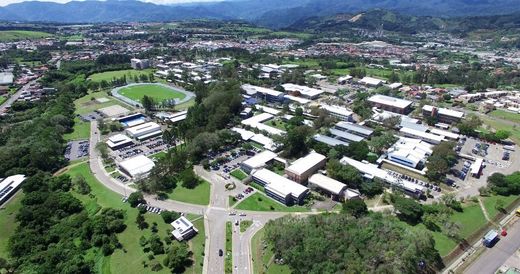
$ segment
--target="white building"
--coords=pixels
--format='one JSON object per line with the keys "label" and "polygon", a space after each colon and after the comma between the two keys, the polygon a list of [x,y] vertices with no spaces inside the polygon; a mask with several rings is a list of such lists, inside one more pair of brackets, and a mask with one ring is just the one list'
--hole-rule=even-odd
{"label": "white building", "polygon": [[353,198],[359,198],[359,194],[352,190],[350,190],[348,198],[346,195],[347,187],[348,186],[338,181],[324,175],[318,173],[311,176],[308,181],[310,189],[319,189],[331,195],[332,198],[337,200],[342,201]]}
{"label": "white building", "polygon": [[321,168],[325,166],[326,162],[326,156],[320,154],[315,152],[312,152],[307,155],[293,162],[290,166],[285,169],[285,173],[289,179],[299,183],[305,183],[310,176]]}
{"label": "white building", "polygon": [[116,134],[116,135],[109,137],[108,141],[106,143],[108,147],[112,150],[117,150],[119,149],[133,144],[133,143],[132,139],[127,136],[123,134]]}
{"label": "white building", "polygon": [[147,59],[140,59],[135,58],[131,59],[131,64],[132,68],[138,70],[145,69],[150,67],[150,61]]}
{"label": "white building", "polygon": [[265,167],[266,164],[270,162],[277,157],[277,154],[273,152],[267,150],[262,152],[261,152],[241,163],[241,169],[248,174],[249,174],[254,170],[260,169],[264,167]]}
{"label": "white building", "polygon": [[170,224],[174,227],[174,230],[172,231],[172,235],[179,241],[187,240],[194,236],[194,235],[198,233],[198,231],[194,225],[188,219],[183,216],[182,216]]}
{"label": "white building", "polygon": [[262,169],[253,173],[253,180],[263,186],[267,195],[275,200],[280,202],[286,205],[298,204],[302,204],[305,198],[309,192],[308,188],[295,182],[266,169]]}
{"label": "white building", "polygon": [[426,161],[428,156],[432,155],[432,148],[433,146],[421,140],[409,138],[400,138],[388,151],[388,156],[389,160],[408,167],[412,168],[416,168],[420,163],[424,164]]}
{"label": "white building", "polygon": [[0,205],[6,202],[15,193],[20,187],[22,183],[26,178],[24,175],[14,175],[9,177],[8,177],[1,181],[0,184]]}
{"label": "white building", "polygon": [[406,137],[414,138],[422,140],[432,144],[440,144],[446,138],[443,136],[437,135],[429,133],[423,131],[405,127],[404,127],[400,129],[400,132]]}
{"label": "white building", "polygon": [[143,155],[140,155],[135,157],[128,159],[119,163],[120,170],[124,173],[133,178],[143,177],[148,175],[148,173],[154,168],[155,164],[152,160]]}
{"label": "white building", "polygon": [[321,104],[321,109],[323,109],[327,111],[330,115],[343,121],[352,121],[352,119],[353,111],[341,106],[323,104],[322,106]]}
{"label": "white building", "polygon": [[381,85],[385,83],[386,83],[386,81],[379,79],[371,77],[365,77],[358,81],[360,82],[358,83],[368,86],[376,87]]}
{"label": "white building", "polygon": [[322,90],[317,89],[304,86],[288,83],[282,85],[286,92],[290,93],[293,92],[298,92],[300,93],[302,97],[313,100],[314,99],[318,98],[320,95],[324,93],[324,91]]}
{"label": "white building", "polygon": [[380,93],[369,98],[368,100],[372,105],[374,107],[388,111],[401,114],[406,114],[411,111],[412,101],[402,99],[389,96],[381,95]]}
{"label": "white building", "polygon": [[142,124],[129,128],[127,128],[126,131],[127,135],[138,140],[142,140],[160,135],[162,133],[160,125],[154,122],[150,122]]}

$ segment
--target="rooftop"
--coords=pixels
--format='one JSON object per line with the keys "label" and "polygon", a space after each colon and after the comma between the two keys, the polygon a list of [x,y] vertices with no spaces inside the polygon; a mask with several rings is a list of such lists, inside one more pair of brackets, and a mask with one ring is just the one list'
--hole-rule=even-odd
{"label": "rooftop", "polygon": [[315,152],[312,152],[307,155],[301,158],[300,158],[294,162],[290,166],[286,168],[286,170],[292,173],[300,175],[304,173],[326,159],[326,157],[325,156]]}
{"label": "rooftop", "polygon": [[155,163],[150,159],[143,155],[140,155],[126,160],[119,163],[120,167],[127,171],[132,177],[148,173],[155,165]]}
{"label": "rooftop", "polygon": [[339,195],[346,187],[346,185],[338,181],[318,173],[313,175],[309,178],[309,183],[313,184],[328,191],[337,195]]}
{"label": "rooftop", "polygon": [[274,191],[282,196],[293,195],[291,196],[299,197],[308,190],[308,188],[295,182],[273,172],[266,169],[262,169],[257,171],[252,175],[268,184],[265,185]]}
{"label": "rooftop", "polygon": [[160,132],[161,128],[160,125],[154,122],[150,122],[142,124],[129,128],[126,129],[130,134],[135,135],[142,134],[142,132],[147,132],[147,134],[149,130],[159,130]]}
{"label": "rooftop", "polygon": [[370,136],[373,132],[374,131],[370,128],[352,123],[348,122],[338,122],[336,125],[336,127],[342,129],[352,132],[358,133],[362,135]]}
{"label": "rooftop", "polygon": [[277,157],[277,154],[273,152],[267,150],[260,153],[259,153],[243,162],[243,164],[248,166],[252,168],[258,168],[263,166],[268,162],[272,160]]}
{"label": "rooftop", "polygon": [[[437,108],[439,114],[442,115],[459,118],[463,118],[464,114],[463,112],[453,110],[445,108]],[[424,105],[422,109],[425,111],[431,112],[436,107],[429,105]]]}
{"label": "rooftop", "polygon": [[306,86],[297,85],[289,83],[282,85],[286,91],[296,91],[300,92],[303,96],[310,97],[315,97],[321,95],[325,91],[317,89],[308,87]]}
{"label": "rooftop", "polygon": [[379,94],[373,96],[368,99],[371,102],[385,105],[389,105],[404,109],[404,108],[408,107],[413,103],[410,101],[406,100],[388,96]]}

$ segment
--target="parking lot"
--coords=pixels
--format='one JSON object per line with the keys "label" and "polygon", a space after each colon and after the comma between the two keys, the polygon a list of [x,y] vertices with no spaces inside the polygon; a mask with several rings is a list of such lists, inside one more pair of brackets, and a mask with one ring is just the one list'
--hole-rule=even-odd
{"label": "parking lot", "polygon": [[68,142],[65,150],[64,157],[70,161],[80,159],[89,155],[89,141],[87,140],[79,140],[75,141]]}
{"label": "parking lot", "polygon": [[105,118],[102,115],[97,112],[93,112],[83,115],[77,115],[82,121],[87,122],[89,122],[94,121]]}
{"label": "parking lot", "polygon": [[153,138],[140,142],[134,144],[111,152],[112,156],[118,161],[122,161],[126,159],[141,155],[149,156],[166,150],[171,147],[163,142],[161,135]]}
{"label": "parking lot", "polygon": [[236,169],[240,167],[240,164],[253,156],[261,150],[254,148],[250,151],[246,151],[242,149],[236,149],[219,154],[213,153],[208,154],[209,159],[211,166],[211,171],[217,173],[222,177],[226,179],[230,179],[229,173]]}

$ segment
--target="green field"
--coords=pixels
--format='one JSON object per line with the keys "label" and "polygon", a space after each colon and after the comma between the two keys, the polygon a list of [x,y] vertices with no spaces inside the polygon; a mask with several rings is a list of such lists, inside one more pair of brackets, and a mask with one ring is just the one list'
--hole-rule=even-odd
{"label": "green field", "polygon": [[[133,111],[133,107],[130,106],[110,96],[104,91],[100,91],[98,92],[94,92],[87,95],[78,99],[74,101],[76,111],[74,112],[77,114],[81,114],[83,115],[108,106],[119,105]],[[109,101],[102,103],[100,103],[95,100],[93,100],[97,98],[105,98]]]}
{"label": "green field", "polygon": [[133,82],[135,76],[139,77],[141,75],[148,75],[154,72],[154,70],[152,69],[136,70],[131,69],[127,70],[109,71],[106,72],[98,73],[90,75],[88,78],[96,82],[100,82],[104,80],[106,81],[110,81],[114,79],[115,78],[120,78],[126,75],[128,83],[129,82]]}
{"label": "green field", "polygon": [[20,189],[10,201],[6,203],[4,207],[0,209],[0,226],[2,229],[2,233],[0,233],[0,258],[9,258],[7,247],[9,239],[14,233],[17,226],[15,219],[17,213],[22,206],[21,201],[25,195],[23,193]]}
{"label": "green field", "polygon": [[495,110],[491,112],[490,111],[489,115],[506,120],[518,123],[520,123],[520,114],[507,111],[503,110]]}
{"label": "green field", "polygon": [[309,209],[303,206],[294,206],[288,207],[271,199],[271,198],[259,193],[255,193],[241,201],[235,208],[239,210],[260,211],[269,211],[292,212],[302,212],[309,211]]}
{"label": "green field", "polygon": [[182,100],[187,96],[183,93],[179,92],[172,88],[165,87],[161,85],[149,84],[144,84],[142,85],[137,85],[133,86],[125,87],[119,90],[119,94],[137,102],[141,102],[142,98],[146,95],[150,97],[154,98],[155,101],[159,102],[170,99],[178,99]]}
{"label": "green field", "polygon": [[232,273],[233,271],[233,263],[232,258],[233,260],[232,251],[232,228],[233,224],[230,221],[226,222],[226,234],[225,255],[225,273]]}
{"label": "green field", "polygon": [[64,138],[66,141],[84,139],[88,139],[90,136],[90,124],[89,122],[85,122],[80,119],[76,117],[74,120],[75,123],[73,128],[73,132],[64,135]]}
{"label": "green field", "polygon": [[210,197],[210,184],[203,180],[198,186],[193,189],[188,189],[179,184],[172,192],[168,194],[169,199],[187,203],[203,205],[208,205]]}
{"label": "green field", "polygon": [[243,220],[241,221],[240,222],[240,232],[242,233],[246,231],[253,223],[251,220]]}
{"label": "green field", "polygon": [[514,195],[506,196],[497,196],[493,195],[495,196],[485,197],[481,198],[483,202],[485,208],[488,214],[488,215],[491,219],[495,217],[498,213],[498,210],[494,207],[496,207],[496,201],[501,199],[504,203],[504,207],[508,206],[516,200],[519,197]]}
{"label": "green field", "polygon": [[265,230],[266,229],[262,228],[254,235],[251,241],[251,249],[253,261],[253,273],[258,274],[287,274],[291,273],[290,268],[286,265],[278,265],[273,262],[274,254],[272,250],[272,246],[268,245],[264,248],[264,244],[263,242]]}
{"label": "green field", "polygon": [[21,40],[32,39],[37,39],[51,37],[52,35],[53,34],[43,32],[33,31],[11,30],[7,30],[9,31],[0,31],[0,42],[8,42]]}
{"label": "green field", "polygon": [[507,123],[494,120],[490,119],[485,116],[478,116],[482,119],[483,123],[496,130],[505,130],[510,132],[511,134],[510,138],[514,140],[516,143],[520,143],[520,127],[515,125],[515,126],[511,125]]}
{"label": "green field", "polygon": [[[128,203],[122,203],[120,195],[109,190],[99,183],[92,174],[87,162],[70,168],[66,173],[73,177],[80,174],[84,177],[91,188],[91,196],[85,195],[74,194],[86,207],[90,214],[94,214],[101,208],[111,207],[126,210],[125,223],[127,227],[124,232],[118,234],[118,238],[124,249],[117,249],[110,257],[96,256],[96,268],[100,269],[100,273],[148,273],[152,270],[143,267],[142,261],[148,261],[148,253],[143,252],[143,248],[139,244],[139,239],[141,235],[148,237],[152,234],[151,229],[139,230],[135,222],[138,210],[130,207]],[[186,270],[186,273],[202,273],[202,267],[200,264],[203,260],[202,253],[204,249],[205,236],[203,218],[193,222],[199,231],[198,235],[189,241],[195,263],[191,267]],[[147,213],[145,216],[146,221],[150,226],[155,222],[158,226],[158,232],[162,239],[167,236],[172,227],[164,222],[160,215]],[[165,254],[156,256],[156,260],[163,261]],[[157,273],[171,273],[168,269],[164,268]],[[190,216],[192,220],[200,216]]]}
{"label": "green field", "polygon": [[241,170],[240,169],[236,169],[234,170],[229,174],[232,176],[236,178],[241,181],[245,179],[248,175]]}
{"label": "green field", "polygon": [[7,100],[7,98],[3,96],[0,96],[0,104],[1,104]]}
{"label": "green field", "polygon": [[463,212],[456,212],[449,218],[453,221],[461,224],[462,226],[460,231],[460,235],[465,238],[469,236],[487,223],[487,221],[478,203],[472,203],[463,207]]}

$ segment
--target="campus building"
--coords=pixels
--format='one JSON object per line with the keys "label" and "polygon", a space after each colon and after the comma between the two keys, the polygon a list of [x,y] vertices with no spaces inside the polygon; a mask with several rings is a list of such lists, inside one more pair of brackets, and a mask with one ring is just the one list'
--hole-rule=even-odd
{"label": "campus building", "polygon": [[434,117],[438,120],[437,121],[442,123],[451,124],[457,123],[464,117],[464,113],[459,111],[452,110],[444,108],[439,108],[429,105],[424,105],[422,109],[422,113],[423,117]]}
{"label": "campus building", "polygon": [[140,140],[144,140],[148,138],[154,137],[162,134],[161,128],[160,125],[154,122],[150,122],[142,124],[129,128],[125,130],[128,136],[135,139]]}
{"label": "campus building", "polygon": [[437,145],[444,141],[445,137],[443,136],[430,133],[421,130],[405,127],[404,127],[400,129],[400,133],[405,137],[413,138],[422,140],[429,143]]}
{"label": "campus building", "polygon": [[288,167],[285,169],[285,173],[289,179],[299,183],[305,183],[310,176],[321,168],[325,166],[326,162],[326,158],[325,156],[315,152],[312,152],[306,156],[299,159],[294,162]]}
{"label": "campus building", "polygon": [[170,224],[174,227],[174,230],[170,233],[179,241],[188,240],[192,237],[198,233],[198,231],[194,225],[188,219],[183,216],[182,216]]}
{"label": "campus building", "polygon": [[343,121],[352,121],[353,119],[352,120],[353,111],[350,110],[344,107],[332,105],[328,105],[325,104],[321,105],[321,109],[323,109],[327,111],[331,116],[339,119]]}
{"label": "campus building", "polygon": [[259,98],[268,102],[283,102],[284,100],[284,93],[282,92],[267,88],[265,88],[248,84],[245,84],[240,87],[246,92],[247,95],[252,96]]}
{"label": "campus building", "polygon": [[262,168],[264,167],[269,163],[273,161],[277,156],[277,154],[268,150],[264,150],[266,151],[261,152],[241,163],[240,167],[245,173],[250,174],[253,170],[257,170]]}
{"label": "campus building", "polygon": [[374,108],[375,107],[388,111],[401,114],[407,114],[411,111],[412,101],[401,99],[383,95],[378,94],[371,97],[368,100]]}
{"label": "campus building", "polygon": [[146,69],[150,67],[150,61],[147,59],[140,59],[135,58],[131,59],[131,67],[134,69],[139,70]]}
{"label": "campus building", "polygon": [[122,172],[133,178],[136,178],[146,176],[154,168],[155,164],[152,160],[143,155],[141,155],[128,159],[119,163],[119,167]]}
{"label": "campus building", "polygon": [[309,192],[308,188],[273,172],[266,169],[262,169],[253,173],[253,180],[257,183],[263,186],[267,195],[277,201],[286,205],[302,204],[305,198]]}
{"label": "campus building", "polygon": [[412,168],[416,168],[420,163],[423,167],[428,157],[432,154],[432,145],[429,144],[421,140],[409,138],[400,138],[388,151],[388,159],[393,162]]}
{"label": "campus building", "polygon": [[116,135],[109,137],[108,141],[106,143],[109,148],[114,151],[128,146],[132,145],[133,143],[132,139],[127,136],[123,134],[116,134]]}
{"label": "campus building", "polygon": [[12,197],[20,187],[22,183],[26,178],[24,175],[14,175],[9,177],[8,177],[1,181],[0,184],[0,205],[1,205],[7,201],[11,197]]}
{"label": "campus building", "polygon": [[379,79],[371,77],[365,77],[360,80],[359,81],[360,84],[372,87],[378,87],[386,83],[386,81]]}
{"label": "campus building", "polygon": [[330,146],[344,145],[347,146],[353,142],[359,142],[369,137],[373,134],[373,130],[367,127],[362,126],[348,122],[338,122],[333,128],[329,129],[330,136],[327,136],[318,134],[313,137],[316,141],[324,143]]}
{"label": "campus building", "polygon": [[294,84],[288,83],[282,85],[286,92],[291,94],[298,93],[299,93],[301,97],[311,100],[317,99],[322,94],[325,92],[322,90],[317,89],[305,86],[298,85]]}
{"label": "campus building", "polygon": [[349,122],[339,122],[335,125],[335,129],[355,135],[363,138],[367,138],[371,136],[373,134],[373,130],[370,128],[356,124]]}
{"label": "campus building", "polygon": [[313,175],[308,179],[309,187],[312,189],[320,191],[320,192],[328,194],[333,200],[340,201],[344,201],[346,200],[360,198],[360,194],[357,190],[348,189],[346,185],[338,181],[324,175],[318,173]]}

